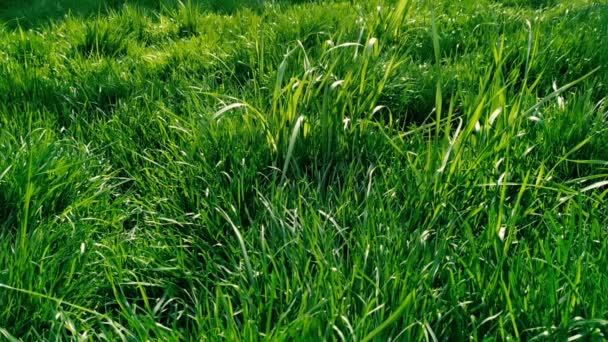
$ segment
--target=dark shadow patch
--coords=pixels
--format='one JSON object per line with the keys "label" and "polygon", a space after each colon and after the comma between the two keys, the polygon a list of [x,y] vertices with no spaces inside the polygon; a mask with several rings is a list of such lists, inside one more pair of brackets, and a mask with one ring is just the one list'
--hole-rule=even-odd
{"label": "dark shadow patch", "polygon": [[[170,12],[181,6],[191,6],[202,10],[225,14],[233,14],[242,8],[261,9],[265,0],[161,0],[64,0],[60,1],[52,0],[4,0],[0,12],[0,23],[5,22],[8,27],[14,29],[19,27],[36,29],[64,19],[68,16],[77,17],[104,16],[112,12],[120,10],[123,6],[128,5],[156,12]],[[295,1],[300,3],[305,1]]]}
{"label": "dark shadow patch", "polygon": [[61,21],[69,15],[76,17],[85,17],[95,15],[106,15],[111,12],[119,9],[126,4],[157,11],[167,8],[175,7],[179,2],[176,0],[92,0],[88,1],[76,0],[65,0],[61,1],[49,0],[9,0],[3,2],[3,7],[0,11],[0,22],[4,20],[9,28],[39,28],[54,22]]}
{"label": "dark shadow patch", "polygon": [[557,4],[557,0],[493,0],[494,3],[498,3],[510,7],[516,7],[536,9],[541,9],[555,6]]}

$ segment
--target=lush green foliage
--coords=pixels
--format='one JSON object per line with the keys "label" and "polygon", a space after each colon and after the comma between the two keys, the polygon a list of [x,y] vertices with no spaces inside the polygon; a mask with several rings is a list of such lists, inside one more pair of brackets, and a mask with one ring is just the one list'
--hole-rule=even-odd
{"label": "lush green foliage", "polygon": [[0,333],[7,340],[346,340],[526,339],[607,338],[608,330],[608,216],[606,205],[608,178],[608,6],[591,0],[333,1],[63,1],[9,1],[0,14],[0,113]]}

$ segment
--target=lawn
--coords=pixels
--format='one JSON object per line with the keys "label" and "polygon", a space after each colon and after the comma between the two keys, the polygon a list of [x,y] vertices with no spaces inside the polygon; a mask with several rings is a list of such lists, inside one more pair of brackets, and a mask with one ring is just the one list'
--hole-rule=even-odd
{"label": "lawn", "polygon": [[352,0],[348,1],[142,0],[82,1],[8,0],[0,8],[0,339],[11,341],[216,341],[303,341],[602,340],[608,338],[608,76],[608,5],[599,0]]}

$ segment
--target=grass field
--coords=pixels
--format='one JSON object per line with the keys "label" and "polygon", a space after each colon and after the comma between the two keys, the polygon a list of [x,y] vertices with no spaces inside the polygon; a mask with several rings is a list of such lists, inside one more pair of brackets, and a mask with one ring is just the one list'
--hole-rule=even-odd
{"label": "grass field", "polygon": [[602,0],[467,0],[243,1],[98,0],[82,1],[8,0],[0,8],[0,339],[8,341],[115,341],[240,340],[303,341],[602,340],[608,338],[608,8]]}

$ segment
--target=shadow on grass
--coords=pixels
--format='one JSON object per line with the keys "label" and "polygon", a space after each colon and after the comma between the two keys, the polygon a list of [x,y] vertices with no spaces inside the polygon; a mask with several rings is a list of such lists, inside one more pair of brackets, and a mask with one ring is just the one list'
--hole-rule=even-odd
{"label": "shadow on grass", "polygon": [[154,11],[161,12],[173,9],[183,4],[199,6],[201,9],[221,13],[232,13],[241,8],[254,8],[263,2],[260,0],[144,0],[6,0],[0,9],[0,24],[4,23],[8,28],[15,28],[19,27],[27,29],[41,27],[53,22],[60,21],[68,15],[83,17],[95,15],[104,15],[112,11],[118,10],[125,5],[135,6]]}
{"label": "shadow on grass", "polygon": [[557,0],[493,0],[493,2],[502,4],[503,5],[511,7],[518,7],[535,9],[539,9],[551,7],[557,5]]}

